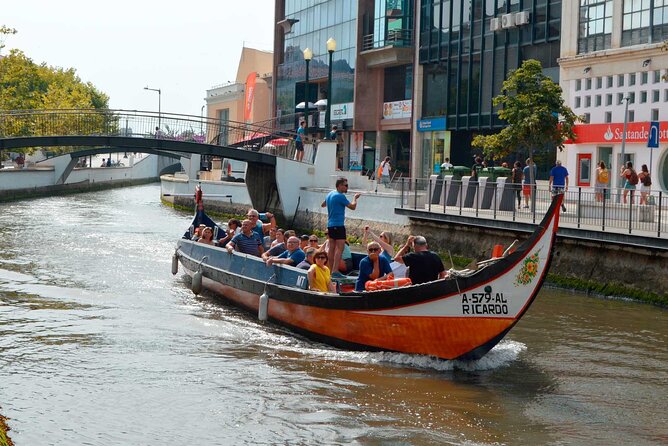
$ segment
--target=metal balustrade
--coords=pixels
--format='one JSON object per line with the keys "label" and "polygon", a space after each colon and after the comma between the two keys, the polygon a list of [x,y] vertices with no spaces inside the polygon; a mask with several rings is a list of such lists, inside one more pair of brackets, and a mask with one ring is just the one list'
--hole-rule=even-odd
{"label": "metal balustrade", "polygon": [[[552,193],[544,186],[539,184],[527,207],[519,185],[500,182],[481,181],[477,183],[464,180],[430,179],[410,179],[402,178],[400,186],[400,208],[445,214],[473,217],[484,219],[531,223],[539,222],[551,203]],[[634,191],[632,201],[630,192],[625,203],[623,199],[623,189],[612,188],[605,191],[605,198],[599,201],[600,197],[594,192],[593,188],[577,187],[569,188],[565,195],[564,204],[567,210],[561,213],[559,225],[586,230],[621,233],[651,237],[665,238],[668,231],[668,199],[662,190],[652,190],[642,197],[639,190]],[[518,190],[520,194],[520,203],[518,207],[517,196]]]}
{"label": "metal balustrade", "polygon": [[[277,120],[273,119],[257,124],[253,124],[231,121],[220,121],[216,119],[197,116],[143,111],[87,109],[89,110],[20,110],[0,111],[0,138],[9,138],[75,136],[102,136],[144,138],[217,145],[247,150],[259,151],[280,157],[289,158],[294,157],[296,132],[277,128]],[[304,156],[304,162],[312,162],[312,157]]]}

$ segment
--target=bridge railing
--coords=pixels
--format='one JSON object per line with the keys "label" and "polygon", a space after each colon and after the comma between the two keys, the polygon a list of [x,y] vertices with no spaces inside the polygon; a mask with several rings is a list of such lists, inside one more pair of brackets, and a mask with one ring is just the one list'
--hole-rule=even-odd
{"label": "bridge railing", "polygon": [[0,111],[0,138],[47,136],[116,136],[138,138],[149,138],[226,146],[241,149],[258,151],[269,144],[269,148],[281,146],[281,150],[276,151],[276,156],[289,156],[294,150],[294,137],[296,133],[276,128],[276,119],[257,124],[220,120],[189,115],[130,110],[113,110],[103,109],[75,110],[65,109],[63,110],[18,110]]}

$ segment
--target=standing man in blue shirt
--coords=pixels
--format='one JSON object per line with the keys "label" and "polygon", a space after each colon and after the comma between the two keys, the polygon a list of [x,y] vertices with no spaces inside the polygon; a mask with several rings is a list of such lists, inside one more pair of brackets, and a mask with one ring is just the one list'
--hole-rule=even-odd
{"label": "standing man in blue shirt", "polygon": [[305,121],[301,121],[299,126],[297,130],[297,135],[295,139],[296,147],[296,161],[302,161],[304,154],[304,147],[303,142],[304,142],[306,122]]}
{"label": "standing man in blue shirt", "polygon": [[[555,166],[551,169],[550,173],[549,182],[549,186],[553,196],[560,194],[565,194],[568,188],[568,172],[566,168],[562,166],[562,162],[558,159]],[[562,204],[562,212],[566,212],[566,208],[564,204],[565,200],[565,195]]]}
{"label": "standing man in blue shirt", "polygon": [[327,207],[328,213],[328,222],[327,229],[329,242],[328,249],[328,257],[331,261],[328,266],[330,267],[332,277],[338,277],[342,276],[338,269],[347,236],[345,226],[345,208],[355,210],[357,206],[357,201],[362,193],[356,193],[351,203],[345,195],[348,189],[348,180],[345,178],[338,178],[335,185],[336,189],[330,192],[322,203],[320,207]]}

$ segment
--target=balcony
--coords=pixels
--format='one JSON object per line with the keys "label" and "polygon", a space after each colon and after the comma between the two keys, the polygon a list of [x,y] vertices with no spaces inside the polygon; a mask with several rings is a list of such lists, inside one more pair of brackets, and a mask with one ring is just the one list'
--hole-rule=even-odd
{"label": "balcony", "polygon": [[412,30],[406,29],[397,29],[395,30],[388,30],[386,38],[382,40],[376,40],[373,34],[363,35],[362,50],[360,54],[365,60],[369,68],[380,68],[403,65],[412,63],[414,55],[413,38],[413,34]]}

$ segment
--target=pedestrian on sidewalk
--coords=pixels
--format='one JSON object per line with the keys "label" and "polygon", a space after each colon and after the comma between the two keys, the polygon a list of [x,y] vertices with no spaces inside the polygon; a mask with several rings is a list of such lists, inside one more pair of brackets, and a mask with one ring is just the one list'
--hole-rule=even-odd
{"label": "pedestrian on sidewalk", "polygon": [[517,203],[518,210],[521,206],[521,193],[523,176],[523,172],[520,161],[515,161],[514,166],[511,172],[511,181],[513,190],[516,195]]}
{"label": "pedestrian on sidewalk", "polygon": [[525,202],[524,208],[529,208],[530,200],[535,201],[536,183],[537,169],[533,162],[531,158],[527,158],[525,166],[523,170],[523,186],[522,190]]}
{"label": "pedestrian on sidewalk", "polygon": [[562,162],[557,159],[556,164],[550,171],[549,183],[549,187],[552,193],[552,197],[560,194],[564,195],[561,206],[562,212],[566,212],[566,208],[564,204],[566,198],[565,194],[568,188],[568,172],[566,168],[562,166]]}
{"label": "pedestrian on sidewalk", "polygon": [[597,167],[595,187],[596,201],[599,202],[603,202],[605,197],[605,191],[608,187],[609,179],[609,172],[604,162],[600,160],[599,166]]}

